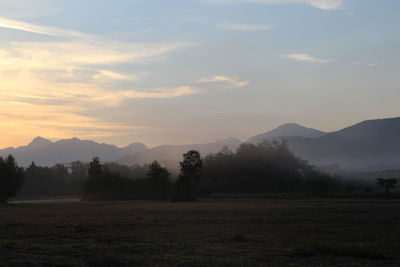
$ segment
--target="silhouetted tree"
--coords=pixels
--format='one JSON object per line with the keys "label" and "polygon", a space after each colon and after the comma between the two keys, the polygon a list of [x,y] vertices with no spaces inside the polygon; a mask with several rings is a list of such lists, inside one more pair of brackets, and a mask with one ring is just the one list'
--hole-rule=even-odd
{"label": "silhouetted tree", "polygon": [[148,166],[149,169],[146,175],[148,177],[150,184],[150,199],[155,200],[168,200],[168,196],[169,192],[170,182],[169,178],[171,174],[169,172],[165,167],[161,166],[159,162],[155,161]]}
{"label": "silhouetted tree", "polygon": [[397,180],[393,178],[383,179],[385,178],[377,178],[376,183],[378,187],[380,187],[384,189],[386,193],[389,193],[391,188],[392,189],[393,189],[397,183]]}
{"label": "silhouetted tree", "polygon": [[24,169],[18,166],[13,156],[9,155],[5,160],[3,157],[0,157],[0,203],[4,203],[11,197],[15,196],[20,188],[22,184],[25,177],[25,173]]}
{"label": "silhouetted tree", "polygon": [[183,155],[183,160],[180,164],[180,174],[176,182],[175,186],[175,190],[173,198],[174,201],[192,201],[196,200],[194,188],[196,182],[200,181],[203,162],[201,156],[199,152],[192,149]]}
{"label": "silhouetted tree", "polygon": [[89,178],[94,178],[101,175],[102,171],[102,166],[98,157],[94,157],[96,158],[93,158],[92,162],[90,162],[88,173]]}
{"label": "silhouetted tree", "polygon": [[89,163],[88,176],[86,182],[83,186],[83,191],[84,195],[92,197],[93,196],[97,196],[103,193],[107,190],[105,182],[105,178],[103,174],[102,166],[98,157],[96,157]]}

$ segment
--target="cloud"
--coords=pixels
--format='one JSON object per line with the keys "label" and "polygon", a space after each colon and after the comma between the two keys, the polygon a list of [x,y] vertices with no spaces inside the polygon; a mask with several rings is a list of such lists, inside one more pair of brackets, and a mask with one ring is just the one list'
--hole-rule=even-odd
{"label": "cloud", "polygon": [[290,59],[292,60],[305,62],[312,63],[316,64],[327,63],[334,61],[335,60],[329,59],[317,58],[307,54],[289,54],[282,57]]}
{"label": "cloud", "polygon": [[144,43],[124,42],[111,39],[106,36],[99,36],[58,28],[38,25],[4,18],[0,18],[0,27],[10,29],[49,36],[49,42],[37,41],[3,43],[0,49],[0,116],[0,126],[5,134],[0,134],[0,145],[6,142],[2,140],[11,134],[23,138],[28,139],[35,135],[40,135],[45,131],[49,137],[60,138],[73,136],[87,137],[110,136],[119,133],[129,133],[145,126],[111,124],[101,118],[101,114],[93,115],[81,115],[85,114],[95,114],[94,110],[107,108],[115,111],[128,99],[163,99],[179,97],[195,94],[199,92],[195,87],[180,85],[166,87],[142,88],[136,85],[138,80],[149,74],[145,72],[132,73],[117,71],[125,64],[146,64],[163,58],[167,54],[178,49],[192,46],[192,43],[172,42],[160,42]]}
{"label": "cloud", "polygon": [[201,84],[213,84],[217,86],[217,87],[228,88],[239,88],[247,86],[249,83],[249,81],[241,81],[234,77],[218,75],[214,75],[216,76],[206,77],[202,78],[196,81],[196,83]]}
{"label": "cloud", "polygon": [[213,3],[250,3],[271,4],[307,4],[319,9],[328,10],[339,9],[341,8],[343,4],[343,0],[205,0],[206,2]]}
{"label": "cloud", "polygon": [[230,23],[226,23],[224,24],[219,25],[219,29],[226,30],[237,31],[246,32],[250,32],[268,30],[272,28],[268,25],[258,24],[242,24]]}
{"label": "cloud", "polygon": [[0,146],[10,145],[12,141],[8,139],[11,133],[16,144],[25,143],[33,136],[46,134],[48,138],[68,138],[72,136],[77,136],[83,138],[97,138],[130,134],[151,129],[144,125],[128,125],[103,121],[101,113],[96,114],[95,110],[105,109],[116,113],[121,104],[127,99],[165,99],[199,93],[196,89],[188,86],[184,86],[160,88],[119,90],[108,90],[94,82],[67,82],[51,81],[29,71],[4,73],[0,71],[0,104],[2,108],[0,112],[0,126],[2,130],[0,134]]}
{"label": "cloud", "polygon": [[95,35],[86,34],[76,31],[59,28],[46,26],[42,26],[38,25],[17,20],[14,20],[0,17],[0,27],[3,28],[18,30],[33,33],[58,37],[70,39],[76,39],[76,38],[89,41],[95,41],[96,37]]}
{"label": "cloud", "polygon": [[395,62],[397,62],[397,60],[385,60],[381,61],[362,61],[356,62],[350,65],[361,65],[371,67],[379,67],[383,65],[388,64]]}
{"label": "cloud", "polygon": [[85,106],[88,104],[102,106],[115,106],[127,99],[140,98],[167,98],[183,96],[198,93],[197,89],[187,86],[182,86],[162,88],[158,88],[142,89],[138,88],[111,90],[105,88],[101,82],[102,76],[108,76],[112,75],[114,79],[129,78],[114,72],[106,72],[107,74],[102,73],[93,75],[92,81],[88,77],[84,82],[51,80],[45,78],[46,75],[39,75],[30,71],[23,71],[21,72],[10,72],[0,74],[0,80],[2,80],[0,87],[0,98],[4,100],[13,101],[18,101],[28,103],[40,103],[48,105],[55,103],[63,103],[69,106]]}
{"label": "cloud", "polygon": [[152,43],[130,44],[112,44],[96,45],[78,41],[74,42],[70,41],[62,42],[18,42],[12,43],[8,49],[3,49],[0,54],[3,58],[2,65],[9,64],[19,64],[20,67],[32,69],[68,69],[86,67],[93,65],[114,65],[122,63],[145,63],[179,48],[185,47],[185,44],[175,43]]}
{"label": "cloud", "polygon": [[[24,68],[35,69],[53,69],[58,68],[63,69],[86,68],[91,65],[114,65],[124,63],[145,63],[162,57],[169,52],[194,45],[191,43],[175,42],[171,43],[162,42],[146,43],[137,43],[116,41],[103,36],[99,36],[60,28],[38,25],[0,17],[0,27],[56,37],[56,39],[50,42],[16,42],[11,44],[9,48],[3,48],[0,52],[0,56],[3,57],[1,64],[14,64]],[[6,62],[4,57],[7,57]]]}
{"label": "cloud", "polygon": [[2,101],[0,103],[2,107],[2,112],[0,112],[0,125],[2,132],[0,135],[0,146],[3,147],[10,145],[13,141],[19,144],[25,143],[35,136],[44,134],[49,138],[59,139],[60,138],[69,138],[73,136],[79,136],[82,138],[96,138],[109,136],[122,135],[128,133],[137,133],[145,130],[149,130],[149,127],[143,126],[128,125],[108,123],[96,118],[79,114],[83,110],[78,107],[36,105],[24,102],[12,101]]}
{"label": "cloud", "polygon": [[311,5],[318,8],[327,10],[332,9],[337,9],[341,8],[343,0],[308,0],[307,2]]}
{"label": "cloud", "polygon": [[102,81],[107,81],[112,80],[110,81],[119,80],[135,80],[139,79],[140,76],[138,75],[128,75],[112,71],[108,70],[100,70],[91,77],[95,80]]}
{"label": "cloud", "polygon": [[135,87],[133,83],[144,73],[125,74],[111,70],[115,66],[127,63],[147,63],[165,55],[170,52],[188,45],[181,43],[128,43],[115,41],[104,38],[56,28],[38,26],[13,20],[0,19],[0,27],[70,38],[72,40],[45,42],[14,42],[0,50],[0,67],[2,87],[7,89],[10,95],[19,95],[28,99],[40,99],[44,100],[59,98],[64,100],[69,99],[75,94],[85,96],[93,102],[99,99],[104,102],[105,98],[93,97],[99,95],[107,96],[110,100],[105,102],[114,104],[125,98],[163,98],[176,97],[195,93],[195,90],[182,89],[183,87],[178,86],[179,90],[173,89],[171,93],[167,90],[151,89],[147,92],[139,89],[121,90],[112,86],[115,82],[124,81],[132,82],[131,87]]}

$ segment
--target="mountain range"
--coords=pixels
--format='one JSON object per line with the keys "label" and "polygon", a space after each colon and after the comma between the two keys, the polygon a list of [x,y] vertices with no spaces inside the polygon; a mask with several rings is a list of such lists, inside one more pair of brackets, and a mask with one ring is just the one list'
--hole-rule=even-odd
{"label": "mountain range", "polygon": [[75,161],[90,161],[94,156],[98,156],[104,161],[113,161],[119,158],[148,150],[150,149],[141,143],[134,143],[122,148],[112,145],[102,143],[98,143],[88,140],[81,140],[77,138],[65,139],[54,142],[41,137],[35,137],[28,145],[15,148],[7,148],[0,151],[0,156],[4,156],[12,154],[20,165],[25,167],[30,165],[32,161],[41,166],[52,166],[58,163],[69,163]]}
{"label": "mountain range", "polygon": [[[364,121],[338,131],[327,133],[320,132],[314,129],[302,128],[298,125],[287,124],[269,132],[250,138],[248,142],[253,143],[258,143],[265,139],[286,139],[291,150],[298,156],[318,166],[339,165],[346,169],[359,169],[374,170],[396,168],[400,168],[400,117]],[[281,128],[288,129],[290,128],[297,133],[302,133],[302,135],[291,135],[280,131]],[[283,133],[274,136],[271,132]]]}
{"label": "mountain range", "polygon": [[318,138],[294,137],[288,137],[289,147],[300,157],[308,160],[315,165],[323,165],[336,164],[348,169],[365,169],[374,170],[396,168],[400,168],[400,118],[391,118],[387,119],[368,120],[343,129],[342,130],[326,134]]}
{"label": "mountain range", "polygon": [[[400,118],[393,118],[364,121],[338,131],[327,133],[293,123],[284,124],[274,129],[250,138],[245,142],[252,143],[258,143],[266,139],[286,139],[291,150],[298,156],[309,161],[313,164],[321,166],[332,165],[339,165],[348,169],[373,169],[400,168]],[[7,148],[0,151],[0,156],[13,155],[21,166],[28,166],[33,160],[37,165],[51,166],[57,163],[68,163],[78,160],[86,162],[90,161],[94,156],[98,156],[103,161],[112,161],[127,165],[142,164],[157,160],[174,169],[178,167],[178,162],[182,158],[182,154],[191,149],[199,150],[202,155],[219,152],[224,146],[234,151],[242,142],[235,138],[231,138],[203,144],[169,145],[162,145],[150,149],[142,143],[134,143],[122,148],[113,145],[75,138],[61,140],[54,142],[41,137],[36,137],[28,145],[15,148]]]}

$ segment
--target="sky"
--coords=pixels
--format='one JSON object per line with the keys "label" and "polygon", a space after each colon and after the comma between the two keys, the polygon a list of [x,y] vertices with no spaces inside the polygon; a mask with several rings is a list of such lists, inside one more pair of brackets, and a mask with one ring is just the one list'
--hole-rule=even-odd
{"label": "sky", "polygon": [[364,120],[400,116],[400,15],[400,1],[396,0],[98,0],[0,0],[0,147],[25,145],[37,135],[54,140],[76,137],[124,146],[133,142],[142,142],[150,146],[166,144],[203,143],[231,137],[243,140],[288,122],[292,122],[325,131],[334,131]]}

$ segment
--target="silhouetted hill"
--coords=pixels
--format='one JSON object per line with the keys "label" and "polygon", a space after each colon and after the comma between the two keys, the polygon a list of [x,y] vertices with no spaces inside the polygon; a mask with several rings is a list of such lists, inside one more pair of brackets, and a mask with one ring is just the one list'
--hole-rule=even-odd
{"label": "silhouetted hill", "polygon": [[127,155],[134,155],[132,154],[143,152],[149,150],[149,148],[145,145],[142,143],[133,143],[127,146],[122,148],[123,153]]}
{"label": "silhouetted hill", "polygon": [[180,160],[181,162],[183,154],[190,150],[197,150],[204,156],[211,153],[216,153],[220,151],[225,146],[234,151],[236,150],[241,143],[241,141],[237,139],[233,138],[229,138],[224,140],[220,140],[214,143],[198,144],[176,145],[165,145],[159,146],[143,152],[121,158],[117,162],[125,165],[140,164],[149,163],[156,160],[162,163],[168,167],[173,171],[177,171],[179,162]]}
{"label": "silhouetted hill", "polygon": [[315,164],[319,165],[338,164],[347,168],[361,168],[378,169],[400,167],[400,118],[391,118],[387,119],[370,120],[359,123],[336,132],[330,133],[316,139],[309,138],[295,137],[289,138],[289,147],[299,156],[310,161]]}
{"label": "silhouetted hill", "polygon": [[298,124],[292,123],[288,123],[283,125],[282,125],[274,129],[250,138],[248,141],[250,143],[254,143],[256,144],[261,142],[266,139],[272,139],[278,137],[292,137],[294,136],[310,138],[318,138],[326,134],[326,133],[315,129],[309,128],[304,127]]}
{"label": "silhouetted hill", "polygon": [[59,140],[55,143],[41,137],[36,137],[33,141],[26,146],[22,146],[17,148],[9,148],[0,150],[0,155],[5,156],[12,154],[21,166],[28,166],[33,160],[37,165],[46,166],[51,166],[57,163],[69,163],[73,161],[90,161],[93,157],[98,156],[103,161],[112,161],[122,157],[144,151],[148,149],[145,145],[137,143],[132,144],[124,148],[120,148],[114,145],[95,143],[97,142],[86,140],[81,140],[77,138]]}

